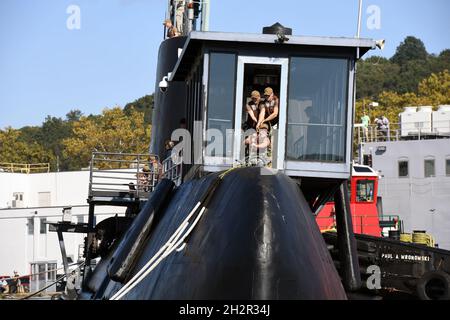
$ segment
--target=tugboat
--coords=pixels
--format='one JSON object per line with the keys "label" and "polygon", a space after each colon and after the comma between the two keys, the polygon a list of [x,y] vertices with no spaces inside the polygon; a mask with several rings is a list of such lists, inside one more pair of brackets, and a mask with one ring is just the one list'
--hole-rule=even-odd
{"label": "tugboat", "polygon": [[[162,170],[152,167],[152,184],[146,189],[138,188],[116,192],[95,190],[95,174],[91,175],[89,199],[90,213],[86,245],[83,287],[77,299],[334,299],[347,299],[351,293],[361,289],[361,273],[352,222],[347,184],[352,174],[352,128],[355,99],[355,64],[366,52],[381,46],[385,42],[368,39],[297,36],[279,23],[264,28],[262,34],[207,32],[208,2],[187,1],[182,18],[177,17],[177,8],[169,7],[167,18],[182,35],[170,30],[159,49],[150,159],[139,158],[138,166],[155,159],[162,159]],[[254,91],[267,93],[267,102],[275,95],[278,101],[276,115],[266,128],[268,143],[263,153],[251,153],[249,139],[260,136],[261,131],[244,131],[248,115],[246,108]],[[334,199],[337,235],[333,248],[339,252],[338,257],[332,256],[314,217],[330,199]],[[122,205],[128,207],[126,217],[116,217],[95,226],[95,205]],[[165,145],[168,140],[177,143],[168,159]],[[195,30],[201,12],[201,31]]]}

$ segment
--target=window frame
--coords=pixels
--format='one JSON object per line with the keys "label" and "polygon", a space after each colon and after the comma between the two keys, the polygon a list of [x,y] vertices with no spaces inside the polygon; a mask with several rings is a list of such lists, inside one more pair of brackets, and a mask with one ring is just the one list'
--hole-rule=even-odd
{"label": "window frame", "polygon": [[[404,178],[408,178],[410,177],[409,168],[409,159],[399,159],[398,162],[398,177],[402,179]],[[400,164],[402,163],[406,163],[407,165],[407,175],[405,176],[400,175]]]}
{"label": "window frame", "polygon": [[[431,178],[436,177],[436,161],[435,157],[429,156],[424,158],[424,178]],[[428,162],[432,162],[433,164],[433,174],[431,175],[427,175],[426,164]]]}
{"label": "window frame", "polygon": [[31,218],[27,218],[27,235],[34,235],[34,219],[32,216]]}
{"label": "window frame", "polygon": [[[374,203],[375,201],[375,193],[376,183],[374,179],[361,178],[363,179],[358,179],[355,184],[355,202],[358,203]],[[367,200],[365,201],[358,200],[359,194],[359,190],[358,186],[362,183],[364,183],[366,187],[366,195],[367,193],[367,185],[369,182],[372,186],[372,200],[368,201]]]}
{"label": "window frame", "polygon": [[[207,162],[216,162],[212,159],[228,159],[227,163],[228,162],[232,163],[232,154],[231,157],[226,156],[226,145],[224,145],[224,149],[223,151],[225,155],[221,156],[212,156],[206,154],[206,149],[208,142],[206,132],[209,128],[209,113],[210,109],[209,107],[211,79],[211,58],[213,54],[225,54],[234,55],[234,69],[233,96],[231,100],[233,103],[233,112],[231,120],[232,129],[234,130],[235,124],[234,122],[236,109],[234,104],[236,99],[237,73],[238,51],[210,50],[204,54],[203,62],[208,64],[207,69],[208,71],[206,75],[207,82],[205,88],[206,88],[205,99],[205,116],[204,125],[203,144],[202,142],[203,150],[203,155],[204,163],[207,164]],[[224,136],[224,144],[226,140],[226,136]],[[231,145],[231,153],[234,147]]]}
{"label": "window frame", "polygon": [[444,164],[445,168],[444,167],[445,172],[445,176],[449,177],[450,175],[450,156],[446,156]]}
{"label": "window frame", "polygon": [[[350,86],[351,74],[352,66],[352,62],[351,58],[343,56],[332,56],[310,55],[291,55],[289,58],[287,98],[287,107],[286,114],[287,120],[289,113],[289,97],[290,89],[289,85],[291,78],[292,62],[294,58],[304,59],[303,58],[309,59],[326,60],[341,60],[346,61],[347,67],[346,65],[347,76],[346,74],[345,91],[344,89],[345,95],[343,101],[346,101],[344,108],[344,122],[342,125],[342,127],[344,134],[343,148],[344,152],[343,157],[343,161],[317,160],[296,160],[287,158],[287,150],[288,146],[287,142],[288,136],[288,128],[289,124],[288,120],[286,121],[285,136],[285,150],[285,155],[286,161],[295,162],[305,162],[335,164],[341,164],[347,162],[347,151],[348,141],[347,137],[348,133],[346,129],[349,122],[348,116],[349,112]],[[322,123],[321,127],[328,127],[331,125],[323,124]]]}
{"label": "window frame", "polygon": [[39,218],[40,224],[40,234],[47,234],[48,230],[46,222],[47,222],[47,218],[43,217],[45,218]]}

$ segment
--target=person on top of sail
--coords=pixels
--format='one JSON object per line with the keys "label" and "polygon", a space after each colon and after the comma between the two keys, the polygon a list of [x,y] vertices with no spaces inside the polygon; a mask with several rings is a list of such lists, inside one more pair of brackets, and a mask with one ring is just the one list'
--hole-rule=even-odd
{"label": "person on top of sail", "polygon": [[251,99],[246,105],[247,119],[245,123],[244,124],[244,130],[256,129],[261,108],[262,108],[261,96],[259,92],[260,91],[254,90],[251,94]]}
{"label": "person on top of sail", "polygon": [[168,38],[172,38],[175,37],[180,36],[180,34],[175,26],[173,26],[173,24],[171,20],[170,19],[166,19],[163,23],[163,24],[167,29],[167,36]]}
{"label": "person on top of sail", "polygon": [[265,99],[263,103],[263,108],[262,108],[259,116],[259,120],[256,128],[258,129],[265,123],[269,124],[269,129],[273,128],[277,129],[278,122],[279,104],[279,99],[274,93],[272,88],[267,87],[264,92]]}

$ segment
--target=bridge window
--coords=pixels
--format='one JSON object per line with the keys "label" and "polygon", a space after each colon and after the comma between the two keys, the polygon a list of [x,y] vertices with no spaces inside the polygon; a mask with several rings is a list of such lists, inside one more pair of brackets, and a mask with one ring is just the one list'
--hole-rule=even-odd
{"label": "bridge window", "polygon": [[349,63],[347,59],[299,57],[291,57],[289,85],[287,131],[287,142],[286,155],[288,160],[333,162],[345,162],[347,99]]}
{"label": "bridge window", "polygon": [[[208,97],[207,102],[207,129],[216,129],[220,131],[223,139],[223,143],[216,143],[217,146],[221,145],[224,150],[218,150],[218,148],[210,149],[208,156],[232,156],[232,145],[225,144],[226,149],[223,148],[226,140],[226,129],[233,129],[235,97],[236,67],[236,55],[227,53],[211,53],[210,57]],[[209,138],[208,140],[214,139]]]}
{"label": "bridge window", "polygon": [[373,202],[374,200],[374,192],[375,182],[372,180],[359,180],[357,181],[356,200],[358,202]]}

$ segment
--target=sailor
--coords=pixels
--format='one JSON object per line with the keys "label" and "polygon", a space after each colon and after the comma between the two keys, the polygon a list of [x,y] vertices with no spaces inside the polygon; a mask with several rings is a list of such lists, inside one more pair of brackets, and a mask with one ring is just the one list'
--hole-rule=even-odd
{"label": "sailor", "polygon": [[370,118],[365,112],[361,118],[363,133],[364,138],[367,143],[369,140],[369,133]]}
{"label": "sailor", "polygon": [[17,271],[14,271],[14,276],[13,276],[9,290],[10,293],[18,293],[19,286],[21,285],[20,280],[20,279],[19,275]]}
{"label": "sailor", "polygon": [[183,24],[184,20],[185,6],[185,1],[183,0],[175,0],[175,20],[176,24],[175,26],[180,34],[182,34],[184,25]]}
{"label": "sailor", "polygon": [[268,125],[264,123],[260,126],[259,130],[250,136],[246,139],[245,143],[249,145],[249,155],[250,163],[254,159],[258,159],[262,160],[264,165],[268,165],[271,161],[268,157],[268,148],[271,143],[269,136],[269,129]]}
{"label": "sailor", "polygon": [[0,279],[0,293],[4,293],[8,291],[8,282],[6,280],[2,279],[1,281]]}
{"label": "sailor", "polygon": [[272,88],[268,87],[264,90],[264,95],[265,99],[263,105],[263,107],[259,116],[259,120],[257,126],[258,130],[262,124],[266,123],[269,125],[269,129],[277,129],[278,122],[279,104],[279,99],[274,93]]}
{"label": "sailor", "polygon": [[256,125],[257,125],[261,107],[262,107],[261,101],[261,97],[259,91],[256,90],[251,93],[251,99],[246,105],[247,119],[245,123],[244,124],[244,130],[256,129]]}
{"label": "sailor", "polygon": [[390,124],[388,119],[383,115],[381,119],[382,123],[382,127],[384,136],[387,138],[387,141],[390,141]]}
{"label": "sailor", "polygon": [[167,37],[170,38],[176,37],[180,35],[178,31],[175,26],[173,26],[172,22],[170,19],[166,19],[163,23],[163,24],[167,29]]}
{"label": "sailor", "polygon": [[138,182],[139,190],[143,190],[144,192],[148,192],[149,190],[149,184],[150,173],[151,171],[148,165],[145,165],[142,170],[142,172],[139,172],[138,177]]}

